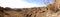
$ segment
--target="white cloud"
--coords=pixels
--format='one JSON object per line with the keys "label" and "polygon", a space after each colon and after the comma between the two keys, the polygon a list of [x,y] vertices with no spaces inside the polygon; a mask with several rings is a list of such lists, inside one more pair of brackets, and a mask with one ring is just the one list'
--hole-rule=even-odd
{"label": "white cloud", "polygon": [[31,3],[25,2],[24,2],[21,0],[0,0],[0,6],[6,7],[17,8],[25,8],[34,7],[38,7],[39,5]]}

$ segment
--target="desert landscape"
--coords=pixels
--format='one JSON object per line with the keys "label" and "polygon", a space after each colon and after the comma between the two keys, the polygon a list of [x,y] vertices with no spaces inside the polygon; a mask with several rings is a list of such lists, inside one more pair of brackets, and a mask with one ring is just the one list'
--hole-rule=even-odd
{"label": "desert landscape", "polygon": [[4,8],[5,7],[0,7],[0,17],[60,17],[60,7],[59,3],[60,5],[60,0],[54,0],[56,1],[52,4],[48,4],[47,7],[39,7],[27,8],[17,8],[13,9],[8,7]]}

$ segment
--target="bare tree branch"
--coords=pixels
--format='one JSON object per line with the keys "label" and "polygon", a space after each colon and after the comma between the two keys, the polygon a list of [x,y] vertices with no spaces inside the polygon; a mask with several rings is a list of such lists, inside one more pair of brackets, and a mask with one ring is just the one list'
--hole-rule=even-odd
{"label": "bare tree branch", "polygon": [[50,4],[49,0],[43,0],[43,1],[45,5]]}

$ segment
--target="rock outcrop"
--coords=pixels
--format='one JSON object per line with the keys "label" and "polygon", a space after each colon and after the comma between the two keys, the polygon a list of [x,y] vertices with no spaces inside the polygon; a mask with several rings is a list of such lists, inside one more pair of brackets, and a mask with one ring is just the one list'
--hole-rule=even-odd
{"label": "rock outcrop", "polygon": [[4,14],[3,7],[0,7],[0,17],[4,17],[4,15],[3,12]]}
{"label": "rock outcrop", "polygon": [[48,4],[47,7],[40,7],[28,8],[23,8],[17,9],[5,8],[0,7],[0,17],[4,17],[2,16],[7,17],[60,17],[60,0],[55,0],[57,1],[53,4]]}
{"label": "rock outcrop", "polygon": [[[60,16],[60,12],[59,14],[60,10],[57,8],[56,10],[52,5],[50,6],[44,7],[40,7],[28,8],[17,9],[13,9],[6,11],[5,9],[5,13],[6,13],[10,14],[8,15],[7,16],[12,17],[56,17]],[[5,17],[6,17],[6,16],[5,16]]]}

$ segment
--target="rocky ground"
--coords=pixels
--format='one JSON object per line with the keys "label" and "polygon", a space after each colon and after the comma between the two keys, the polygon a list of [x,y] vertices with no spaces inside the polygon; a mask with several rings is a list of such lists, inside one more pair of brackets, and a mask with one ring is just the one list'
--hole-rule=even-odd
{"label": "rocky ground", "polygon": [[4,17],[60,17],[60,10],[58,9],[54,9],[56,8],[50,7],[53,9],[51,9],[47,7],[36,7],[38,8],[34,7],[36,8],[25,8],[17,10],[17,9],[8,10],[7,12],[5,9],[5,13],[9,14],[8,15],[4,15]]}
{"label": "rocky ground", "polygon": [[[50,5],[51,6],[44,7],[40,7],[28,8],[24,8],[14,9],[8,8],[8,7],[3,9],[4,13],[2,12],[3,13],[0,12],[1,15],[2,13],[4,17],[60,17],[60,8],[55,8],[54,6]],[[1,12],[1,8],[0,10]]]}

